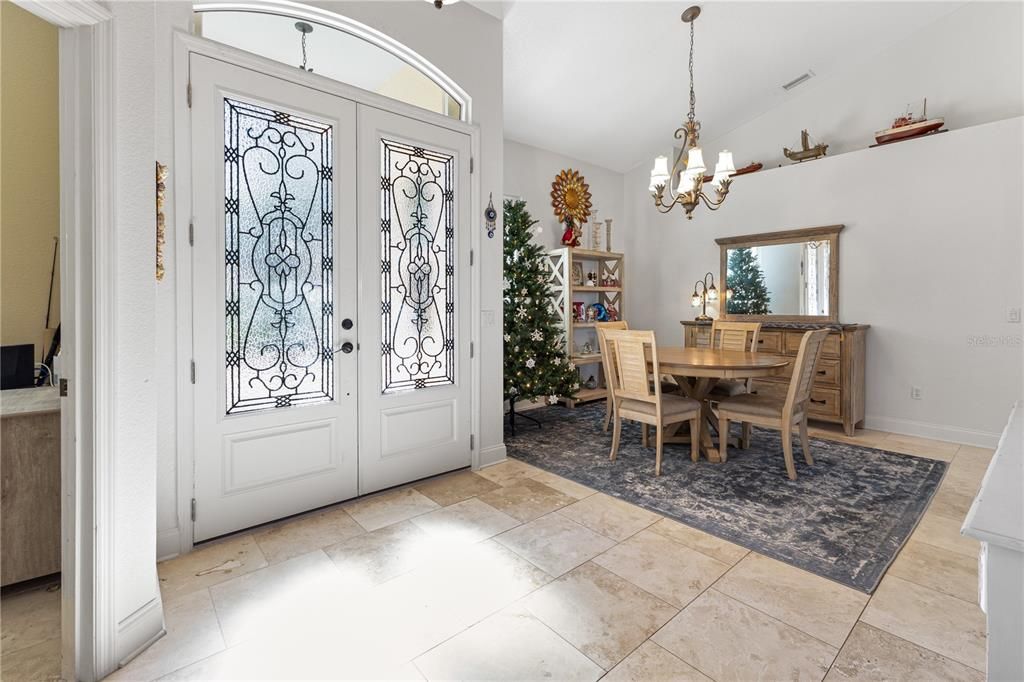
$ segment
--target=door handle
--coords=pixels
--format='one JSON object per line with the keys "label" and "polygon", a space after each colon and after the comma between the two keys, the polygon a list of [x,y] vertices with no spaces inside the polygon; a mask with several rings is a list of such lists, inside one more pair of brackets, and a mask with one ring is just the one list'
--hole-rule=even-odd
{"label": "door handle", "polygon": [[350,318],[345,318],[342,322],[341,324],[343,329],[348,330],[350,330],[353,326],[353,322]]}
{"label": "door handle", "polygon": [[354,348],[353,344],[350,342],[344,342],[341,347],[342,352],[347,354],[352,352]]}

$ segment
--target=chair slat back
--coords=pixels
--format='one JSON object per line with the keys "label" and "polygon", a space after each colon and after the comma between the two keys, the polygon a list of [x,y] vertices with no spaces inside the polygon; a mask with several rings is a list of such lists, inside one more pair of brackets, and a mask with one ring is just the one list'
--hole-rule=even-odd
{"label": "chair slat back", "polygon": [[600,352],[602,359],[602,367],[605,377],[605,383],[610,396],[614,394],[615,389],[621,385],[618,379],[617,363],[611,351],[605,335],[606,331],[628,330],[628,323],[625,321],[615,321],[613,322],[604,322],[596,323],[596,327]]}
{"label": "chair slat back", "polygon": [[650,346],[654,377],[659,376],[655,337],[653,331],[615,331],[609,330],[604,333],[610,349],[610,354],[615,358],[617,365],[617,378],[619,385],[615,392],[616,398],[628,398],[655,403],[660,400],[660,382],[655,381],[652,388],[651,373],[648,369],[647,348]]}
{"label": "chair slat back", "polygon": [[826,339],[830,333],[828,329],[823,329],[807,332],[802,339],[795,362],[786,401],[785,412],[790,415],[794,414],[805,408],[806,404],[810,397],[817,365]]}
{"label": "chair slat back", "polygon": [[711,339],[712,347],[724,350],[757,351],[757,342],[761,328],[761,322],[746,322],[724,321],[715,319],[712,324]]}

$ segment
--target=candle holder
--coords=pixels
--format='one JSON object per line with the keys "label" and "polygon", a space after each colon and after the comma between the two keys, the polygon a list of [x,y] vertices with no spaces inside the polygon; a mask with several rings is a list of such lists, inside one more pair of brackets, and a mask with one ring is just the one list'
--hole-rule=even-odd
{"label": "candle holder", "polygon": [[605,237],[606,247],[606,252],[612,252],[612,219],[605,219],[606,231]]}

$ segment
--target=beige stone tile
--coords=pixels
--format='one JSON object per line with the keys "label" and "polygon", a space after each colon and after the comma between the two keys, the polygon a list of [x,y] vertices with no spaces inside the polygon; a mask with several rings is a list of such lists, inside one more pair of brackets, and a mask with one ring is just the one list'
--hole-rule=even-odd
{"label": "beige stone tile", "polygon": [[514,459],[507,459],[495,464],[479,469],[476,473],[481,476],[501,486],[510,485],[524,477],[533,477],[539,470],[536,468]]}
{"label": "beige stone tile", "polygon": [[416,659],[414,663],[428,680],[582,680],[596,680],[604,674],[604,670],[568,643],[521,606],[513,605],[487,618]]}
{"label": "beige stone tile", "polygon": [[29,590],[4,596],[0,604],[0,650],[5,656],[61,636],[61,590],[41,588]]}
{"label": "beige stone tile", "polygon": [[448,546],[478,542],[515,527],[520,523],[514,518],[496,509],[476,498],[471,498],[412,519],[413,523],[432,536],[435,544]]}
{"label": "beige stone tile", "polygon": [[715,585],[715,589],[833,646],[840,647],[856,622],[868,600],[867,595],[811,573],[753,552],[735,566]]}
{"label": "beige stone tile", "polygon": [[821,680],[835,656],[837,649],[726,595],[711,588],[695,600],[652,637],[653,641],[715,680]]}
{"label": "beige stone tile", "polygon": [[719,561],[649,530],[644,530],[593,559],[594,562],[667,602],[681,608],[691,601],[729,570],[729,565]]}
{"label": "beige stone tile", "polygon": [[272,641],[299,627],[306,629],[331,628],[344,616],[348,600],[338,570],[323,551],[318,550],[211,587],[210,592],[220,623],[225,642],[230,647],[245,641],[260,638]]}
{"label": "beige stone tile", "polygon": [[818,438],[868,447],[875,448],[891,434],[887,432],[868,429],[856,429],[854,436],[847,436],[841,424],[831,424],[819,423],[809,428],[809,436]]}
{"label": "beige stone tile", "polygon": [[157,564],[162,595],[169,600],[181,594],[206,588],[265,567],[269,564],[251,534],[245,534],[203,545],[184,555]]}
{"label": "beige stone tile", "polygon": [[486,493],[499,487],[497,484],[471,471],[464,470],[428,479],[415,484],[414,488],[441,506],[447,506]]}
{"label": "beige stone tile", "polygon": [[599,493],[578,501],[558,511],[569,518],[617,541],[621,541],[663,518],[658,515],[636,506],[604,494]]}
{"label": "beige stone tile", "polygon": [[977,557],[981,544],[975,539],[961,535],[960,530],[962,522],[945,516],[928,512],[924,515],[911,536],[911,540],[916,540],[930,544],[971,557]]}
{"label": "beige stone tile", "polygon": [[505,486],[479,496],[479,499],[522,522],[530,521],[574,502],[576,498],[569,496],[534,479],[524,477],[513,485]]}
{"label": "beige stone tile", "polygon": [[12,652],[4,650],[0,664],[0,679],[10,682],[26,682],[40,680],[61,680],[61,642],[59,637],[45,640]]}
{"label": "beige stone tile", "polygon": [[551,578],[541,570],[492,541],[454,547],[442,557],[359,595],[345,604],[346,621],[335,627],[334,634],[347,651],[371,661],[374,656],[395,662],[411,660],[549,582]]}
{"label": "beige stone tile", "polygon": [[973,501],[973,495],[967,495],[942,486],[933,497],[928,508],[928,512],[954,520],[962,524]]}
{"label": "beige stone tile", "polygon": [[985,670],[986,627],[985,616],[978,606],[889,574],[885,577],[872,597],[862,616],[862,621],[978,670]]}
{"label": "beige stone tile", "polygon": [[950,682],[984,682],[984,674],[905,640],[863,623],[858,623],[825,678],[826,682],[840,682],[844,680],[942,680]]}
{"label": "beige stone tile", "polygon": [[697,670],[652,641],[648,640],[622,661],[603,678],[603,682],[667,681],[678,682],[711,682],[711,680]]}
{"label": "beige stone tile", "polygon": [[556,513],[552,513],[497,536],[496,541],[553,576],[560,576],[615,545],[614,541]]}
{"label": "beige stone tile", "polygon": [[346,510],[365,530],[372,531],[438,509],[440,505],[412,488],[402,488],[359,499],[345,505]]}
{"label": "beige stone tile", "polygon": [[347,585],[375,585],[407,572],[421,565],[435,556],[438,550],[428,534],[410,521],[403,521],[344,541],[324,548],[325,553],[334,561],[341,573],[343,582]]}
{"label": "beige stone tile", "polygon": [[886,450],[949,462],[953,459],[960,447],[958,444],[901,434],[889,434],[877,447]]}
{"label": "beige stone tile", "polygon": [[958,450],[954,461],[956,465],[973,469],[983,473],[987,468],[995,451],[991,448],[987,448],[965,445],[961,445]]}
{"label": "beige stone tile", "polygon": [[958,464],[958,460],[955,460],[950,464],[940,487],[940,491],[950,491],[967,496],[973,500],[980,488],[986,469],[982,468],[976,468],[970,464]]}
{"label": "beige stone tile", "polygon": [[342,541],[366,532],[343,508],[336,508],[323,512],[319,512],[263,529],[255,532],[253,536],[267,560],[271,565]]}
{"label": "beige stone tile", "polygon": [[610,572],[592,563],[586,563],[531,595],[524,603],[530,612],[590,658],[606,669],[611,669],[674,615],[677,609]]}
{"label": "beige stone tile", "polygon": [[972,603],[977,603],[978,589],[977,558],[969,556],[910,539],[889,569],[888,574],[928,587]]}
{"label": "beige stone tile", "polygon": [[164,603],[164,616],[167,633],[125,666],[106,679],[131,681],[156,679],[181,667],[194,663],[223,650],[225,646],[218,620],[209,591],[205,589],[179,596]]}
{"label": "beige stone tile", "polygon": [[747,549],[671,519],[662,519],[648,528],[650,530],[689,547],[729,565],[733,565],[749,553]]}
{"label": "beige stone tile", "polygon": [[569,496],[578,500],[596,493],[597,491],[589,487],[568,479],[540,469],[537,469],[529,475],[531,479],[536,480]]}

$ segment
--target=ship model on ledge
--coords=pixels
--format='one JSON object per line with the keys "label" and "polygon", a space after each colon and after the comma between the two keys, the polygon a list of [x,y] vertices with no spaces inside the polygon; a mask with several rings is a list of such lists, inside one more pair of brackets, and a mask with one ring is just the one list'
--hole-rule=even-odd
{"label": "ship model on ledge", "polygon": [[883,144],[921,136],[937,131],[944,125],[944,119],[940,117],[931,119],[927,118],[927,98],[925,98],[921,117],[914,118],[909,111],[895,120],[890,128],[876,132],[875,139],[877,144]]}
{"label": "ship model on ledge", "polygon": [[801,149],[794,150],[784,147],[783,152],[786,158],[799,163],[808,160],[816,159],[825,156],[827,149],[829,145],[823,144],[810,145],[810,137],[808,131],[805,129],[801,131]]}

